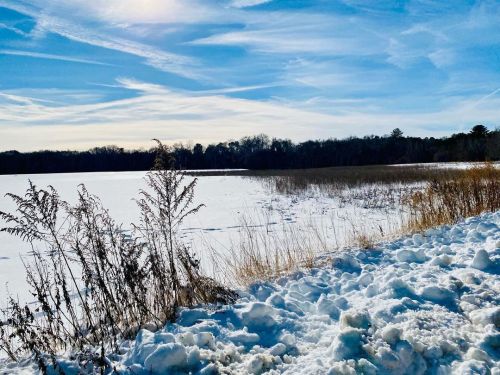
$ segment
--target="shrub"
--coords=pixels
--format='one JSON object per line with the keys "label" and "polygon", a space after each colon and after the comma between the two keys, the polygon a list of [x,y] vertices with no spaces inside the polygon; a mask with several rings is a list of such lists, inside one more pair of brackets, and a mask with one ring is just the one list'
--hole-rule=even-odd
{"label": "shrub", "polygon": [[34,356],[42,373],[46,373],[50,365],[61,374],[64,370],[58,365],[57,356],[62,350],[74,352],[86,367],[109,371],[108,354],[117,350],[120,340],[132,338],[141,327],[157,328],[175,319],[177,306],[192,306],[199,303],[232,303],[237,297],[235,293],[200,273],[199,262],[177,238],[176,233],[179,225],[187,216],[196,213],[202,206],[192,206],[196,179],[186,182],[182,173],[170,167],[172,163],[167,148],[158,142],[155,166],[146,176],[148,190],[142,190],[137,201],[141,214],[141,221],[128,233],[115,223],[97,197],[90,194],[82,184],[78,190],[78,202],[73,206],[61,200],[56,190],[50,186],[45,190],[37,188],[31,181],[25,196],[7,194],[18,205],[15,214],[0,212],[0,217],[12,226],[1,229],[30,243],[32,250],[32,261],[25,264],[28,284],[38,303],[22,305],[11,297],[3,311],[5,318],[0,324],[0,347],[15,362],[30,353]]}

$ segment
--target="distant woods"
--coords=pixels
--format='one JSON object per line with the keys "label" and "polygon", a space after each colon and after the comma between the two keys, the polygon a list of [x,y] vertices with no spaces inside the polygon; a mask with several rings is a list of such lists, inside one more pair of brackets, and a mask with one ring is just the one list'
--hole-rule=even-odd
{"label": "distant woods", "polygon": [[[484,125],[476,125],[467,133],[459,133],[443,138],[431,138],[408,137],[399,129],[394,129],[388,136],[371,136],[309,141],[298,143],[285,139],[269,138],[266,134],[205,146],[197,143],[193,146],[175,145],[170,150],[175,159],[176,167],[184,169],[225,169],[229,168],[262,169],[319,168],[323,167],[380,164],[500,160],[500,129],[489,131]],[[156,150],[127,150],[114,146],[92,148],[87,151],[42,151],[23,153],[15,151],[0,152],[0,174],[43,173],[149,170],[153,165]]]}

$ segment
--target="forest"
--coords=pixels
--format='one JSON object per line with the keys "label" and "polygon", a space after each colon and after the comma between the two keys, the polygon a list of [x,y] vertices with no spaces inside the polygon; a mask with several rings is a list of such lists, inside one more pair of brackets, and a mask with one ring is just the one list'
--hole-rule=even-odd
{"label": "forest", "polygon": [[[250,136],[235,140],[204,146],[198,143],[193,146],[178,144],[171,146],[170,151],[175,159],[177,168],[189,170],[198,169],[290,169],[383,164],[500,160],[500,128],[490,130],[482,125],[476,125],[467,133],[461,132],[442,138],[405,136],[401,130],[396,127],[389,135],[381,136],[373,135],[340,139],[313,140],[297,143],[287,139],[271,138],[265,135]],[[46,150],[31,152],[6,151],[0,153],[0,174],[54,173],[110,171],[127,171],[150,170],[155,156],[155,149],[144,149],[128,150],[115,146],[94,147],[86,151],[52,151]]]}

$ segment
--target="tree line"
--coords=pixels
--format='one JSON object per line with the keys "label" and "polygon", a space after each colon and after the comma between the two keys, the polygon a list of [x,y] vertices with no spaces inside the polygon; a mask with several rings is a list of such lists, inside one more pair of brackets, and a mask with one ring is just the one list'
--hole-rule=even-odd
{"label": "tree line", "polygon": [[[176,167],[184,169],[222,169],[233,168],[256,169],[290,169],[381,164],[500,160],[500,128],[491,131],[482,125],[476,125],[467,133],[461,132],[442,138],[424,137],[408,137],[398,128],[394,129],[390,135],[378,136],[351,137],[342,139],[313,140],[295,143],[287,139],[270,138],[264,134],[205,146],[198,143],[193,146],[175,145],[170,150],[175,159]],[[49,173],[111,171],[129,171],[148,170],[152,167],[155,156],[155,150],[128,150],[115,146],[98,147],[85,151],[44,151],[28,152],[8,151],[0,153],[0,174]]]}

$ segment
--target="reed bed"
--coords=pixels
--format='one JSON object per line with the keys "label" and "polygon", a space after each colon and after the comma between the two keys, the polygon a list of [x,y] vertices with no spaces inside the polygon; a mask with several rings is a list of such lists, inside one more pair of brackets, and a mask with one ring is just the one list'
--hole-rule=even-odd
{"label": "reed bed", "polygon": [[434,179],[427,183],[425,188],[408,196],[405,203],[409,210],[409,218],[406,227],[408,231],[421,231],[436,226],[455,223],[464,218],[478,215],[484,212],[493,212],[500,209],[500,170],[495,168],[490,162],[480,166],[476,166],[462,171],[450,179]]}
{"label": "reed bed", "polygon": [[260,280],[268,280],[292,273],[304,267],[309,268],[316,264],[317,256],[327,250],[328,242],[317,226],[310,226],[306,228],[298,228],[293,225],[285,224],[273,230],[262,230],[263,225],[255,222],[248,218],[242,218],[241,228],[238,239],[233,242],[225,255],[216,254],[218,261],[222,262],[224,271],[236,285],[244,286]]}
{"label": "reed bed", "polygon": [[[336,197],[340,207],[352,205],[366,209],[383,210],[386,215],[386,223],[395,222],[385,230],[370,225],[354,215],[346,214],[332,223],[334,229],[339,220],[343,221],[343,232],[335,234],[334,238],[329,238],[323,228],[314,223],[302,228],[287,225],[279,232],[263,232],[255,229],[264,225],[245,221],[239,238],[230,249],[230,255],[221,259],[239,285],[247,285],[258,280],[267,279],[274,279],[288,273],[317,266],[331,255],[345,248],[354,247],[368,250],[376,247],[381,241],[444,224],[452,224],[464,218],[500,209],[500,170],[490,163],[476,165],[464,170],[455,169],[435,171],[426,170],[417,180],[411,176],[407,185],[394,181],[400,181],[400,177],[388,179],[392,183],[364,186],[355,184],[351,187],[344,185],[341,189],[336,179],[333,188],[318,189],[320,194],[326,193]],[[306,194],[318,188],[305,177],[310,171],[303,174],[289,186],[293,186],[292,190],[287,188],[281,191],[284,194]],[[276,186],[276,181],[284,181],[273,178],[264,183]]]}
{"label": "reed bed", "polygon": [[425,182],[434,179],[450,178],[460,174],[461,170],[454,168],[440,168],[424,165],[371,165],[367,166],[350,166],[303,169],[263,170],[191,171],[186,172],[194,176],[212,176],[216,175],[241,176],[259,180],[278,193],[296,195],[312,187],[317,187],[336,192],[340,190],[374,184],[386,185],[397,184],[405,185]]}

